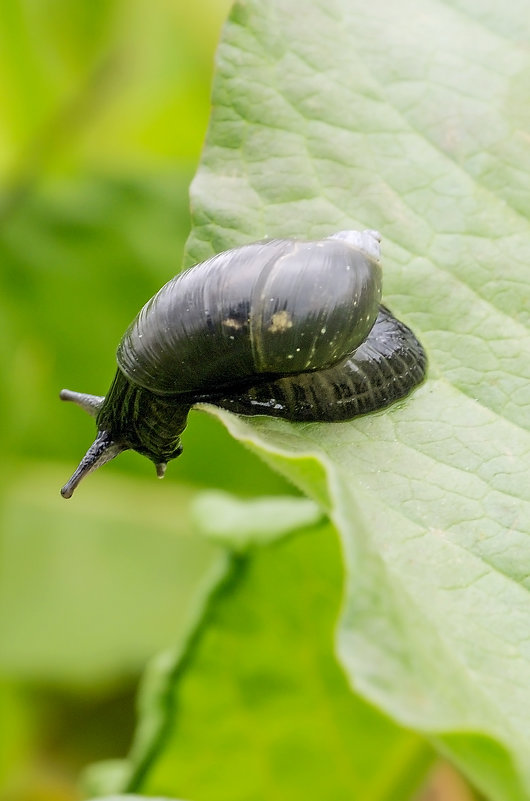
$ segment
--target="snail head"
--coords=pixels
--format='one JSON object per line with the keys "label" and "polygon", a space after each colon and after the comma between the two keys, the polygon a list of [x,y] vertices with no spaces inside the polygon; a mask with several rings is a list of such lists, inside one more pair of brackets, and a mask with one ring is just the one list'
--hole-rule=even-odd
{"label": "snail head", "polygon": [[155,465],[157,476],[163,478],[168,461],[178,456],[182,451],[179,435],[185,427],[189,405],[181,406],[169,403],[138,387],[132,388],[126,378],[119,371],[107,396],[96,396],[64,389],[60,393],[61,400],[73,402],[96,419],[98,430],[97,436],[71,477],[61,490],[61,496],[69,499],[82,479],[126,450],[132,449],[149,458]]}

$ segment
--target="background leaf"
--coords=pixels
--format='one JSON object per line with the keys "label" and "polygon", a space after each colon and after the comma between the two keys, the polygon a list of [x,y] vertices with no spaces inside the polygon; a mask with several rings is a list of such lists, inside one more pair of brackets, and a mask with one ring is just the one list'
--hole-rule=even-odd
{"label": "background leaf", "polygon": [[[149,794],[173,795],[217,801],[254,798],[303,799],[314,796],[336,799],[410,799],[432,761],[431,751],[417,736],[399,729],[352,692],[334,657],[332,632],[341,598],[342,563],[335,531],[327,524],[299,532],[235,558],[231,574],[218,590],[187,655],[157,659],[147,675],[140,701],[141,724],[120,789]],[[97,773],[90,772],[89,787],[95,781],[100,792],[108,787],[104,765],[99,788]]]}
{"label": "background leaf", "polygon": [[266,497],[249,500],[241,500],[227,493],[213,490],[200,493],[193,501],[191,513],[196,526],[210,541],[223,544],[236,551],[243,551],[254,545],[264,545],[282,537],[295,529],[313,525],[322,518],[322,511],[314,502],[305,498],[279,497]]}
{"label": "background leaf", "polygon": [[140,801],[140,799],[146,799],[146,801],[177,801],[176,799],[160,798],[162,797],[154,798],[148,798],[145,796],[139,796],[127,794],[126,796],[120,795],[106,796],[105,798],[93,799],[93,801]]}
{"label": "background leaf", "polygon": [[[135,673],[146,657],[163,648],[184,643],[201,615],[205,599],[222,577],[227,566],[225,550],[194,535],[187,511],[194,491],[177,487],[165,504],[145,486],[136,481],[136,504],[130,502],[131,483],[109,478],[91,498],[81,499],[71,510],[67,522],[61,513],[61,497],[48,489],[60,482],[61,471],[40,465],[32,471],[26,469],[10,488],[2,519],[6,532],[0,576],[0,662],[7,673],[28,679],[45,678],[48,682],[73,687],[108,683]],[[26,487],[35,486],[29,501]],[[68,581],[64,580],[65,562],[68,566]],[[124,627],[124,620],[134,621],[134,625]]]}

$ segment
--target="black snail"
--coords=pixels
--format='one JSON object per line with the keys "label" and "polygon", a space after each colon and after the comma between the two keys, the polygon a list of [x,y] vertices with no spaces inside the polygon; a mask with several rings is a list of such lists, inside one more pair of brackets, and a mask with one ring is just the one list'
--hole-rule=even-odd
{"label": "black snail", "polygon": [[159,477],[163,476],[167,462],[182,453],[180,439],[190,408],[196,403],[207,402],[243,415],[267,414],[295,421],[340,421],[384,407],[408,394],[425,376],[426,354],[413,333],[380,304],[382,276],[379,261],[379,235],[373,231],[343,231],[318,241],[272,240],[250,244],[224,252],[174,277],[144,306],[123,337],[117,352],[118,370],[105,398],[63,390],[60,398],[74,402],[95,417],[99,434],[61,493],[69,499],[82,478],[126,449],[133,449],[153,460]]}

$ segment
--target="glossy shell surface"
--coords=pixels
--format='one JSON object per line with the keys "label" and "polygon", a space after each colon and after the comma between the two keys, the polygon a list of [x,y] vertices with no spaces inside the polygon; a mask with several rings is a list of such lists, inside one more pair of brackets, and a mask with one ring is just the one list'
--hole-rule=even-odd
{"label": "glossy shell surface", "polygon": [[118,366],[131,382],[158,394],[205,393],[256,380],[327,368],[342,360],[362,343],[370,331],[377,316],[381,293],[381,270],[377,257],[339,237],[319,241],[273,240],[247,245],[224,252],[178,275],[169,282],[145,305],[124,336],[117,353]]}

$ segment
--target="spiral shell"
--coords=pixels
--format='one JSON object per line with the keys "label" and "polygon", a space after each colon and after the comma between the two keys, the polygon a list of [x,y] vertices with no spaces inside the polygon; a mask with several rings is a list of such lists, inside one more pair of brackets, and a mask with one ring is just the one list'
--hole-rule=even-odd
{"label": "spiral shell", "polygon": [[207,392],[211,389],[260,379],[262,375],[285,375],[327,368],[341,360],[361,344],[374,324],[381,296],[381,268],[376,258],[343,238],[331,237],[320,241],[274,240],[246,245],[220,254],[178,275],[166,284],[143,308],[124,336],[117,353],[118,366],[130,381],[154,392],[165,394]]}

